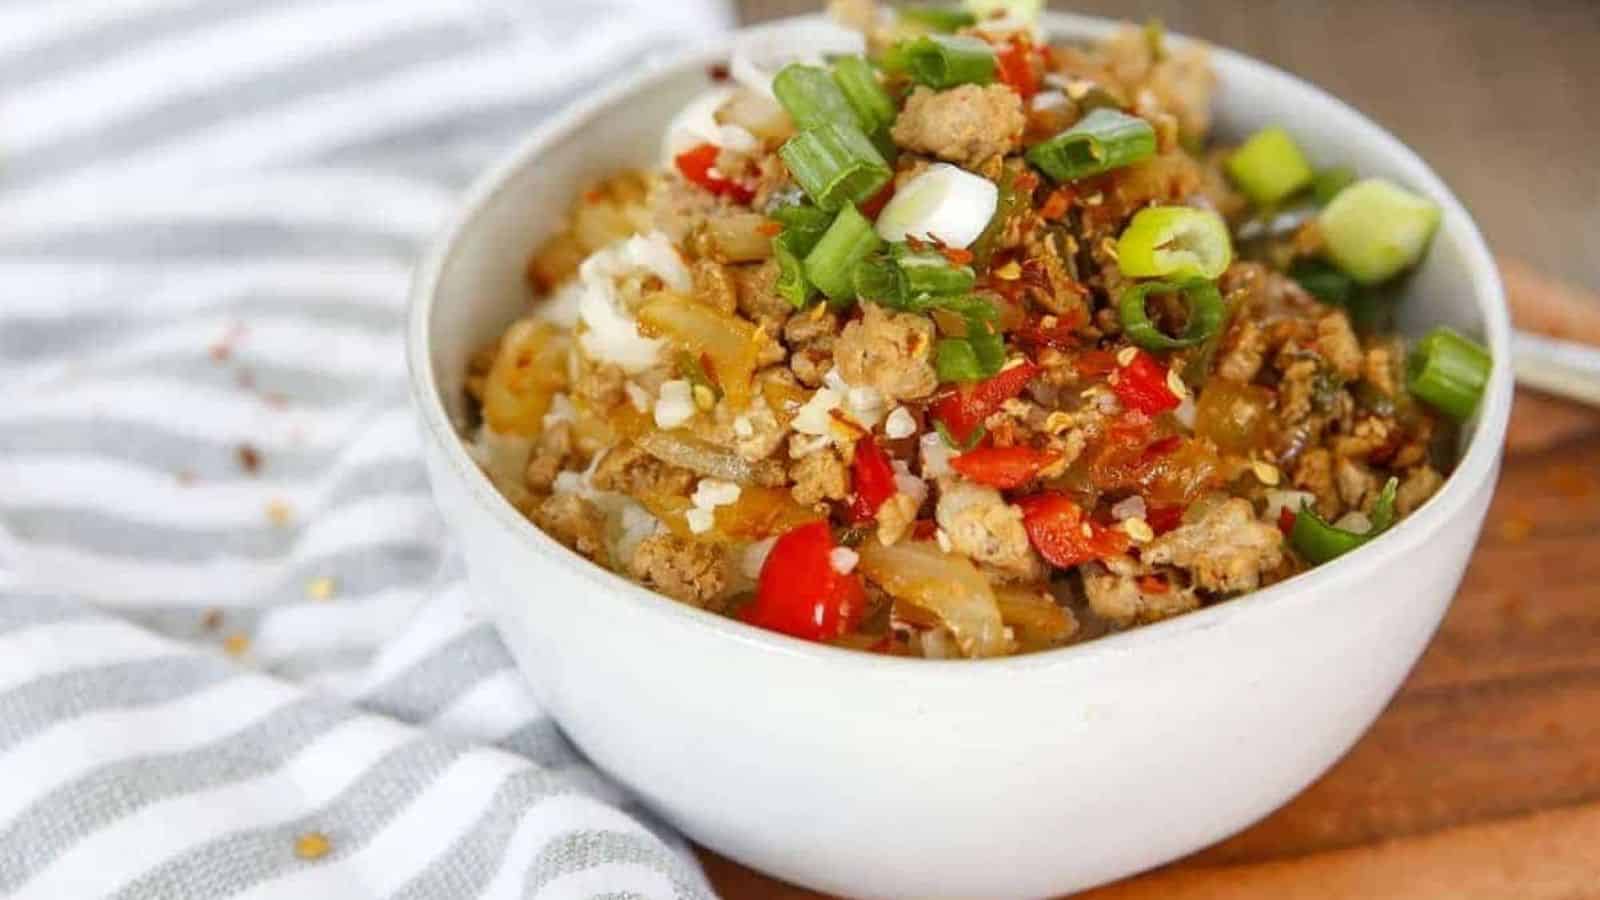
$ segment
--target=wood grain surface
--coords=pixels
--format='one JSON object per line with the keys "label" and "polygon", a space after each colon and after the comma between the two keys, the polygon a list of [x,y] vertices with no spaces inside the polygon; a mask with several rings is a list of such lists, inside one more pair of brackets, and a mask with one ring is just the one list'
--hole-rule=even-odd
{"label": "wood grain surface", "polygon": [[[1095,900],[1342,900],[1358,898],[1571,900],[1600,897],[1600,411],[1520,390],[1514,406],[1503,471],[1482,536],[1459,594],[1427,652],[1384,714],[1341,762],[1288,805],[1248,830],[1167,867],[1081,896]],[[1502,266],[1518,325],[1600,344],[1600,298],[1540,276],[1527,265],[1505,260]],[[709,853],[701,854],[712,880],[724,897],[797,900],[821,896],[780,883]]]}

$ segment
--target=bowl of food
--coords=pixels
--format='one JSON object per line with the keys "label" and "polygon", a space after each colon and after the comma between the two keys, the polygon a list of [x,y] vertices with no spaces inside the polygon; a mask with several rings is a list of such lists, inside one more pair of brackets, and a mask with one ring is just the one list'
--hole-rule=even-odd
{"label": "bowl of food", "polygon": [[433,490],[465,557],[470,585],[544,703],[587,756],[692,839],[786,880],[851,896],[1033,896],[1083,889],[1174,858],[1247,826],[1305,787],[1355,742],[1393,694],[1435,630],[1468,563],[1496,479],[1511,396],[1504,301],[1493,262],[1467,212],[1419,158],[1352,108],[1275,68],[1152,30],[1068,15],[982,21],[928,11],[859,21],[860,33],[811,17],[748,30],[641,69],[548,122],[478,182],[416,273],[408,339],[412,379]]}

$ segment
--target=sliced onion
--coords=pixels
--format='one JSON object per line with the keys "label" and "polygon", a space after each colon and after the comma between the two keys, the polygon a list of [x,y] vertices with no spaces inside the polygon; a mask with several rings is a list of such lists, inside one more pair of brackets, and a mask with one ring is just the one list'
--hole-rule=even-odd
{"label": "sliced onion", "polygon": [[751,464],[736,453],[700,439],[686,432],[675,430],[662,430],[645,433],[637,439],[638,446],[652,456],[664,462],[685,468],[703,476],[744,484],[753,484],[755,472]]}
{"label": "sliced onion", "polygon": [[965,248],[978,238],[994,215],[998,200],[998,188],[994,183],[948,163],[936,163],[899,188],[877,219],[876,229],[880,237],[889,242],[904,241],[908,236],[921,239],[935,238],[948,247]]}
{"label": "sliced onion", "polygon": [[730,74],[736,82],[769,98],[776,99],[772,86],[773,77],[786,65],[797,62],[821,66],[825,55],[859,54],[865,52],[865,39],[860,33],[826,20],[811,20],[786,24],[781,30],[773,28],[755,30],[740,37],[736,42],[730,65]]}
{"label": "sliced onion", "polygon": [[734,87],[720,86],[706,91],[687,104],[669,123],[663,139],[663,165],[670,167],[677,156],[700,145],[707,144],[741,153],[752,153],[760,148],[760,141],[747,129],[734,124],[723,124],[718,121],[717,114],[736,94]]}
{"label": "sliced onion", "polygon": [[888,547],[875,540],[866,540],[860,548],[859,570],[891,596],[926,610],[938,618],[954,637],[963,654],[968,657],[986,657],[1006,655],[1010,650],[994,591],[981,571],[966,557],[944,552],[932,541],[902,541]]}

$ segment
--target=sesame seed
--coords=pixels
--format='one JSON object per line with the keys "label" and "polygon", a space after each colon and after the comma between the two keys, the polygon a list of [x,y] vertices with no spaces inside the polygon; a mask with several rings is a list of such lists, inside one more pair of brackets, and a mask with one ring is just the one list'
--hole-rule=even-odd
{"label": "sesame seed", "polygon": [[1125,367],[1130,365],[1138,355],[1138,348],[1134,346],[1127,346],[1118,351],[1115,358],[1118,366]]}
{"label": "sesame seed", "polygon": [[238,658],[248,652],[250,645],[250,640],[247,635],[240,633],[235,633],[227,636],[224,640],[222,646],[225,653],[231,657]]}
{"label": "sesame seed", "polygon": [[292,516],[292,512],[288,504],[282,500],[274,499],[267,502],[266,513],[268,519],[274,526],[283,527],[288,525]]}
{"label": "sesame seed", "polygon": [[1120,523],[1120,527],[1130,538],[1139,543],[1145,543],[1153,540],[1155,536],[1153,530],[1143,518],[1133,517],[1124,520]]}
{"label": "sesame seed", "polygon": [[1180,398],[1189,396],[1189,391],[1185,383],[1176,370],[1169,369],[1167,373],[1166,382],[1169,389],[1176,396]]}
{"label": "sesame seed", "polygon": [[294,854],[302,860],[313,861],[323,858],[332,850],[331,842],[327,835],[320,832],[308,832],[297,836],[294,845]]}
{"label": "sesame seed", "polygon": [[327,576],[320,576],[310,580],[306,586],[306,594],[311,600],[324,601],[329,600],[333,596],[336,586],[335,580]]}
{"label": "sesame seed", "polygon": [[693,386],[693,395],[696,406],[702,410],[709,410],[715,406],[716,398],[714,393],[708,386],[701,384]]}
{"label": "sesame seed", "polygon": [[1014,259],[994,271],[995,277],[1008,281],[1014,281],[1019,279],[1021,275],[1021,268]]}

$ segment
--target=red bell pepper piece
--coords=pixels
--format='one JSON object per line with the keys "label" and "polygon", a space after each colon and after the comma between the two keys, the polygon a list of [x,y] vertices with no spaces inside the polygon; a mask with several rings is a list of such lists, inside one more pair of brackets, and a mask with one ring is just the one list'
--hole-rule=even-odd
{"label": "red bell pepper piece", "polygon": [[893,196],[895,192],[895,182],[891,179],[888,183],[862,205],[859,210],[863,216],[869,220],[875,220]]}
{"label": "red bell pepper piece", "polygon": [[932,406],[933,417],[941,421],[957,443],[966,445],[973,431],[980,425],[1007,400],[1018,396],[1029,382],[1039,371],[1039,367],[1029,361],[1008,369],[1003,370],[990,378],[965,387],[951,389],[935,397]]}
{"label": "red bell pepper piece", "polygon": [[676,156],[674,160],[676,166],[685,179],[715,194],[728,197],[738,203],[747,204],[753,199],[754,191],[740,183],[713,172],[719,151],[715,145],[706,142]]}
{"label": "red bell pepper piece", "polygon": [[852,469],[855,496],[852,502],[852,512],[857,521],[868,521],[873,518],[880,507],[897,492],[894,472],[888,455],[870,434],[856,441]]}
{"label": "red bell pepper piece", "polygon": [[1174,505],[1170,506],[1147,506],[1146,520],[1155,534],[1160,535],[1175,529],[1180,525],[1184,511],[1182,506]]}
{"label": "red bell pepper piece", "polygon": [[741,612],[742,619],[752,625],[813,641],[832,640],[855,628],[864,614],[865,590],[858,573],[841,574],[832,566],[831,555],[835,544],[827,522],[817,521],[795,527],[778,538],[759,572],[756,596]]}
{"label": "red bell pepper piece", "polygon": [[999,80],[1014,90],[1026,101],[1039,91],[1039,75],[1032,62],[1033,48],[1030,42],[1020,37],[1013,37],[1005,46],[997,51],[996,58]]}
{"label": "red bell pepper piece", "polygon": [[1044,558],[1057,567],[1068,568],[1089,561],[1125,553],[1132,543],[1126,534],[1106,527],[1089,519],[1078,505],[1066,496],[1058,493],[1044,493],[1023,498],[1017,502],[1023,512],[1023,524],[1031,542]]}
{"label": "red bell pepper piece", "polygon": [[1167,385],[1168,370],[1147,353],[1140,349],[1127,365],[1118,368],[1112,381],[1113,390],[1125,408],[1139,411],[1151,415],[1174,409],[1180,405],[1180,399]]}
{"label": "red bell pepper piece", "polygon": [[1016,488],[1033,479],[1040,471],[1056,461],[1060,455],[1023,446],[1008,447],[983,447],[952,457],[949,464],[952,468],[972,481],[1002,489]]}

